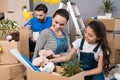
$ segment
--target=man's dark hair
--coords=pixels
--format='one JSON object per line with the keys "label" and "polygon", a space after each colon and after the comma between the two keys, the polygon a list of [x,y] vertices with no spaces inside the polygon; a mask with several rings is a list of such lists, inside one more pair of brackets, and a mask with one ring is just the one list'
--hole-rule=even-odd
{"label": "man's dark hair", "polygon": [[44,11],[44,13],[47,13],[48,9],[46,5],[44,4],[39,4],[35,7],[35,11]]}

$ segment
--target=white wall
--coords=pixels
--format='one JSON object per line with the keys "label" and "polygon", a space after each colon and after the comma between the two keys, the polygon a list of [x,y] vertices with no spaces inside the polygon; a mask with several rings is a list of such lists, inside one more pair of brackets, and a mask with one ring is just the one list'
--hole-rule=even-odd
{"label": "white wall", "polygon": [[[75,2],[76,2],[80,12],[84,20],[84,22],[88,21],[86,20],[94,16],[101,15],[105,15],[101,12],[99,12],[100,8],[102,4],[102,0],[71,0]],[[114,1],[117,8],[118,9],[114,12],[113,13],[113,17],[118,18],[120,18],[120,0],[111,0]],[[60,5],[50,5],[46,3],[45,3],[48,7],[49,11],[48,15],[52,16],[56,9],[57,10],[59,6]],[[34,3],[32,7],[34,7],[31,9],[34,9],[37,4],[42,3],[40,2],[36,2],[38,3]]]}

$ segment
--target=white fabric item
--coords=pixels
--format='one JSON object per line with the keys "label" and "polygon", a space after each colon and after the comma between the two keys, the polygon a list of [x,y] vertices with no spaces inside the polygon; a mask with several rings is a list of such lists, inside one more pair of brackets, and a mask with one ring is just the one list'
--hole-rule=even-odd
{"label": "white fabric item", "polygon": [[118,80],[120,80],[120,73],[114,73],[114,77]]}
{"label": "white fabric item", "polygon": [[37,41],[39,34],[39,32],[33,32],[33,39]]}
{"label": "white fabric item", "polygon": [[116,80],[120,80],[120,67],[119,66],[116,68],[112,69],[109,73],[108,77],[105,76],[105,80],[109,80],[113,78],[118,79]]}
{"label": "white fabric item", "polygon": [[53,71],[55,67],[54,63],[50,62],[48,64],[43,67],[40,67],[41,72],[45,72],[49,73],[53,72]]}

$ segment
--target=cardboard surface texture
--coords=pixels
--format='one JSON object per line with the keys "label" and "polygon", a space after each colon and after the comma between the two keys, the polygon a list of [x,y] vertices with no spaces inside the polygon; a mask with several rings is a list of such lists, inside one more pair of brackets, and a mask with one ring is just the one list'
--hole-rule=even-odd
{"label": "cardboard surface texture", "polygon": [[19,40],[21,41],[15,42],[11,42],[13,41],[9,42],[6,40],[0,40],[0,50],[1,48],[0,53],[0,64],[10,64],[19,63],[17,59],[12,55],[10,54],[10,50],[15,48],[21,53],[25,55],[29,58],[29,44],[28,40],[29,36],[28,29],[24,28],[26,29],[20,29],[20,34],[19,38],[20,36]]}
{"label": "cardboard surface texture", "polygon": [[22,64],[14,64],[10,65],[0,65],[0,80],[24,80],[24,68]]}
{"label": "cardboard surface texture", "polygon": [[23,55],[24,53],[29,59],[29,32],[28,28],[21,28],[20,31],[20,51]]}
{"label": "cardboard surface texture", "polygon": [[[44,80],[84,80],[84,78],[83,74],[79,73],[75,75],[70,77],[60,76],[53,74],[41,72],[34,71],[28,68],[27,69],[27,80],[39,80],[37,79]],[[61,71],[59,67],[56,71],[57,72]]]}
{"label": "cardboard surface texture", "polygon": [[1,1],[0,4],[0,12],[11,11],[19,12],[22,11],[22,8],[25,4],[27,7],[29,11],[29,0],[0,0]]}
{"label": "cardboard surface texture", "polygon": [[1,40],[3,41],[0,41],[0,45],[2,49],[2,51],[0,53],[0,64],[9,64],[18,63],[17,59],[12,56],[9,51],[13,48],[19,49],[19,42],[9,42],[5,40]]}
{"label": "cardboard surface texture", "polygon": [[[111,31],[116,30],[120,30],[120,26],[119,28],[120,22],[120,18],[115,18],[111,19],[95,19],[101,21],[105,24],[106,28],[106,30]],[[88,22],[89,24],[89,21],[95,20],[93,19],[89,19]]]}
{"label": "cardboard surface texture", "polygon": [[114,50],[113,52],[115,56],[115,64],[120,64],[120,50]]}
{"label": "cardboard surface texture", "polygon": [[16,12],[12,11],[14,12],[4,12],[4,15],[5,19],[10,19],[17,22],[19,26],[23,26],[26,22],[24,19],[23,14],[22,12]]}
{"label": "cardboard surface texture", "polygon": [[114,48],[116,49],[120,49],[120,43],[119,45],[120,41],[119,43],[120,38],[120,34],[115,34],[114,39]]}

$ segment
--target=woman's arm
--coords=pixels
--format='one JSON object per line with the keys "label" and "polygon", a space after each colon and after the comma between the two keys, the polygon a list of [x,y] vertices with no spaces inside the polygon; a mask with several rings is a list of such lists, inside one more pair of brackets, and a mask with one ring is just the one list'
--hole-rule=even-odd
{"label": "woman's arm", "polygon": [[72,51],[71,49],[70,53],[65,56],[60,57],[48,60],[55,63],[68,61],[74,56],[77,50],[76,48],[72,48]]}
{"label": "woman's arm", "polygon": [[47,38],[48,34],[46,31],[47,30],[45,30],[41,32],[37,40],[34,53],[33,55],[33,59],[35,59],[38,55],[39,51],[43,48],[45,43],[46,43],[48,36]]}
{"label": "woman's arm", "polygon": [[97,74],[101,73],[103,70],[103,56],[99,56],[98,64],[97,68],[91,70],[85,71],[84,72],[84,76],[87,76]]}

